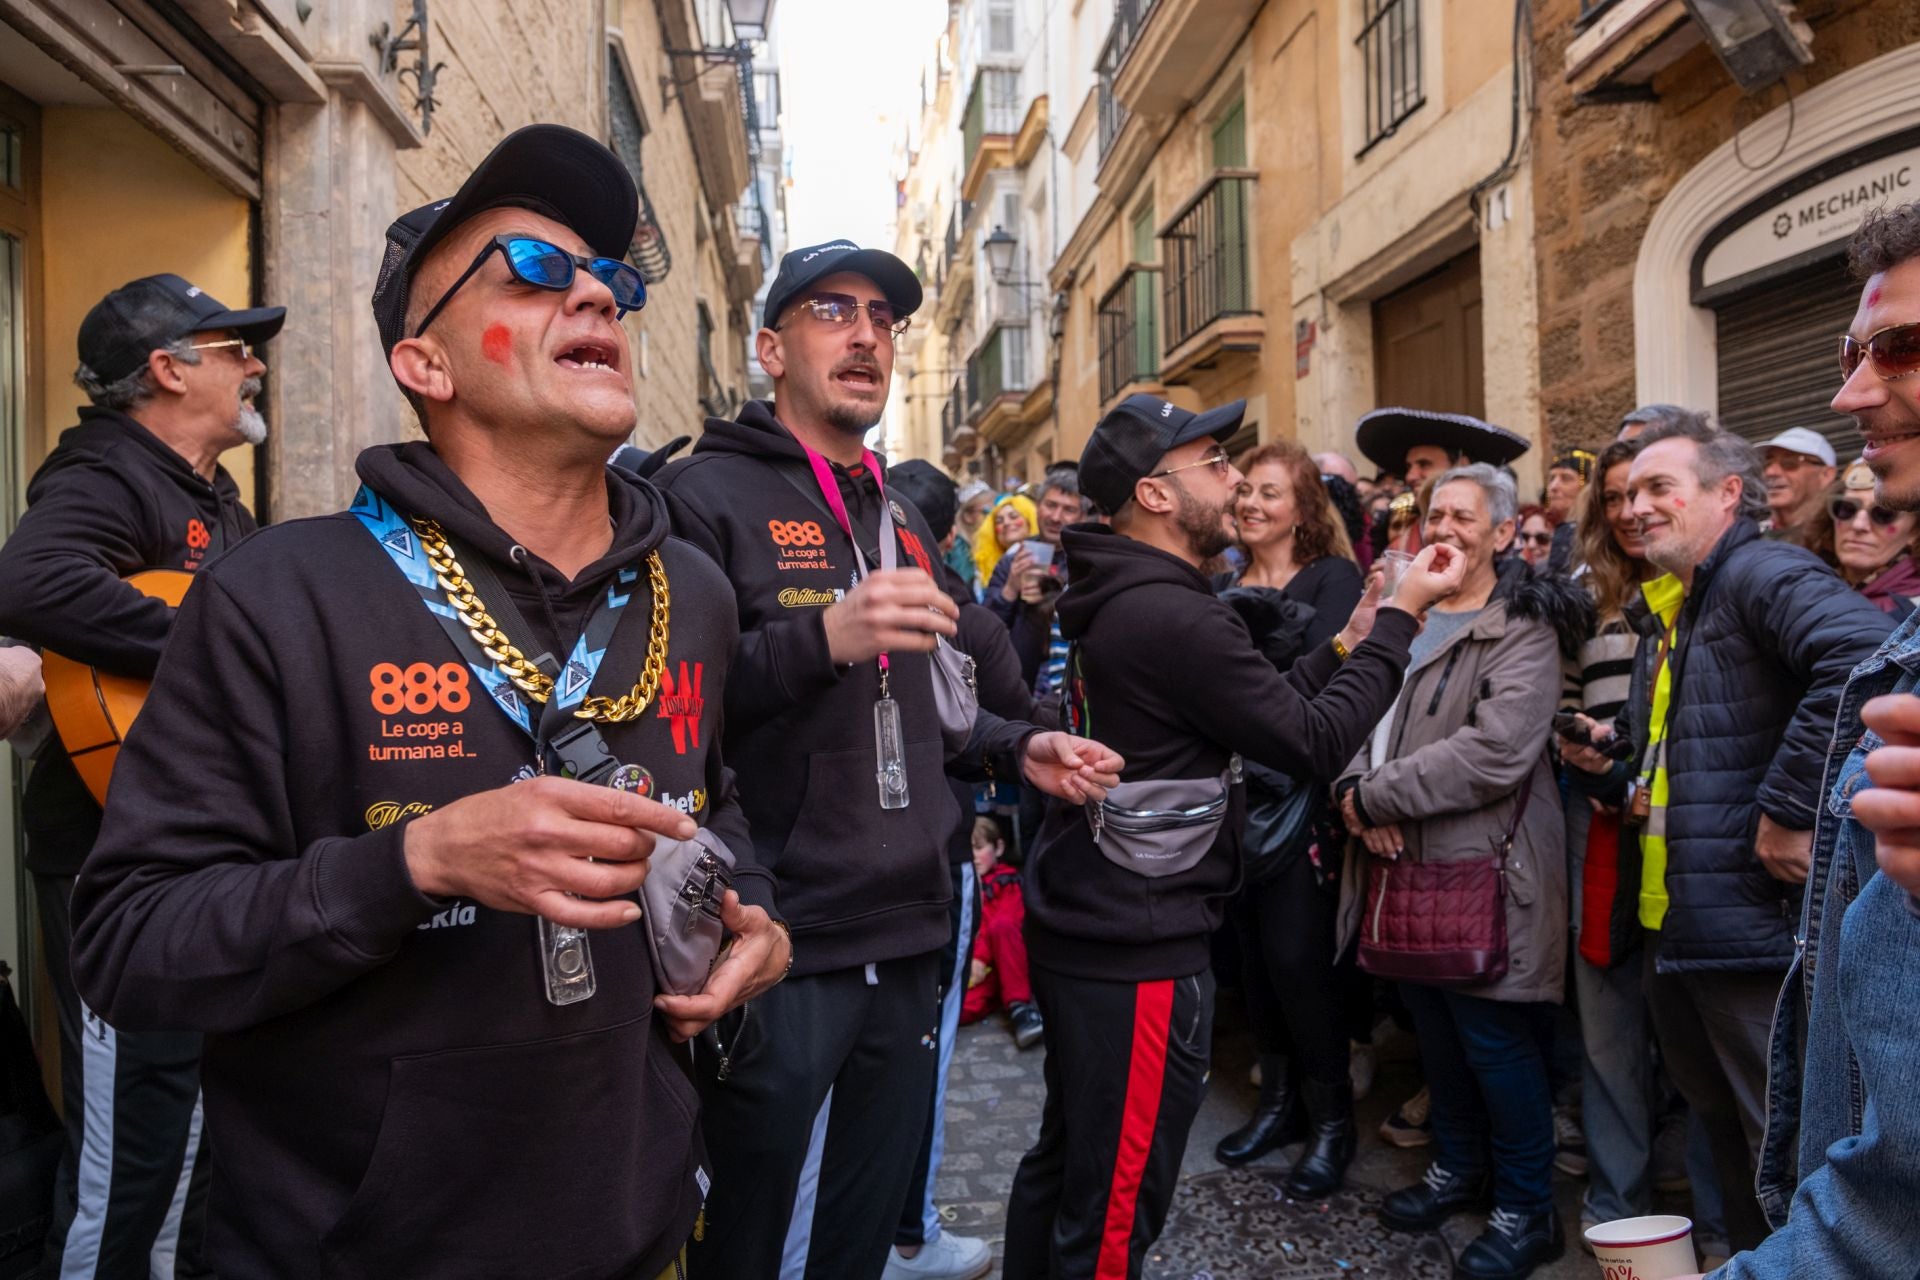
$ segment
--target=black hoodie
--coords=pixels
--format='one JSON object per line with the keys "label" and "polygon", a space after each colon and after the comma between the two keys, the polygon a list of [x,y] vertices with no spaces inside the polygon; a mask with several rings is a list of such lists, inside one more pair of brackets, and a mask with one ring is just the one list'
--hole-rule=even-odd
{"label": "black hoodie", "polygon": [[[935,710],[929,657],[919,654],[891,654],[890,689],[900,708],[906,746],[910,804],[885,811],[878,804],[873,707],[880,691],[876,663],[836,666],[830,658],[822,614],[855,584],[854,551],[816,493],[804,450],[762,401],[746,405],[737,421],[710,418],[693,453],[658,473],[672,507],[675,529],[723,565],[738,597],[741,639],[728,687],[726,753],[742,780],[742,801],[754,831],[759,859],[777,878],[781,907],[794,938],[794,974],[812,974],[935,951],[951,936],[946,904],[952,893],[945,853],[961,816],[944,775],[945,754]],[[871,551],[881,528],[881,497],[867,468],[832,466],[852,521]],[[939,550],[924,519],[910,503],[896,499],[902,566],[932,571]],[[1033,729],[982,713],[988,733],[976,732],[974,751],[990,738],[989,755],[1011,750]]]}
{"label": "black hoodie", "polygon": [[[651,1008],[656,989],[644,937],[636,926],[591,935],[598,994],[562,1008],[544,998],[532,917],[420,894],[406,871],[402,836],[412,816],[509,782],[534,759],[530,738],[492,704],[418,594],[355,516],[341,513],[266,529],[210,567],[183,605],[148,703],[117,763],[112,806],[73,895],[75,979],[89,1005],[115,1026],[205,1031],[202,1077],[213,1161],[209,1258],[221,1276],[633,1276],[653,1280],[688,1236],[704,1191],[694,1092]],[[565,652],[617,572],[658,549],[670,582],[668,671],[699,694],[602,732],[618,758],[650,769],[657,799],[686,809],[736,851],[743,898],[769,901],[717,745],[736,625],[731,591],[716,566],[668,534],[664,502],[646,481],[609,470],[613,547],[571,581],[520,551],[426,444],[371,448],[359,460],[361,477],[402,512],[438,520],[463,560],[486,559],[529,619],[523,650]],[[647,652],[651,602],[643,570],[592,687],[596,695],[626,693]],[[386,663],[435,695],[426,712],[379,708]]]}
{"label": "black hoodie", "polygon": [[[126,585],[121,579],[140,570],[162,568],[194,571],[256,528],[229,473],[217,466],[211,483],[135,419],[117,411],[84,408],[78,425],[65,431],[28,486],[28,510],[0,551],[0,632],[118,675],[147,679],[158,665],[175,609]],[[30,868],[39,874],[74,876],[99,830],[100,811],[56,737],[39,755],[22,799]]]}
{"label": "black hoodie", "polygon": [[[1302,655],[1283,676],[1256,647],[1242,619],[1193,565],[1103,526],[1082,524],[1063,533],[1071,585],[1059,599],[1062,635],[1077,648],[1090,734],[1125,758],[1122,780],[1219,778],[1235,753],[1284,773],[1332,778],[1351,758],[1398,693],[1417,622],[1403,610],[1381,608],[1372,634],[1343,664],[1329,643]],[[1221,923],[1225,899],[1239,884],[1244,790],[1235,785],[1226,821],[1213,848],[1188,872],[1150,879],[1113,865],[1095,844],[1083,808],[1053,801],[1026,869],[1027,938],[1032,962],[1071,976],[1120,981],[1150,981],[1195,975],[1209,963],[1209,936]]]}

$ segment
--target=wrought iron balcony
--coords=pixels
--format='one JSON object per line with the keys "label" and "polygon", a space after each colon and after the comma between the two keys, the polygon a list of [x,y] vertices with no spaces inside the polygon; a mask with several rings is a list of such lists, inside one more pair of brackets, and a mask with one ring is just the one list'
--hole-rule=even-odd
{"label": "wrought iron balcony", "polygon": [[1168,354],[1220,317],[1255,313],[1251,276],[1252,200],[1254,177],[1243,171],[1226,171],[1213,176],[1162,234],[1163,303],[1166,332],[1164,349]]}
{"label": "wrought iron balcony", "polygon": [[1157,303],[1159,264],[1135,264],[1129,267],[1101,300],[1098,311],[1100,351],[1100,395],[1103,404],[1114,400],[1126,386],[1153,379],[1159,371],[1159,320]]}
{"label": "wrought iron balcony", "polygon": [[1026,354],[1027,330],[1024,326],[999,326],[992,330],[988,337],[968,360],[966,378],[968,421],[974,424],[1002,395],[1024,393],[1029,387]]}
{"label": "wrought iron balcony", "polygon": [[994,137],[1010,139],[1020,126],[1019,73],[1010,69],[988,67],[977,72],[963,115],[964,171],[971,171],[984,140]]}

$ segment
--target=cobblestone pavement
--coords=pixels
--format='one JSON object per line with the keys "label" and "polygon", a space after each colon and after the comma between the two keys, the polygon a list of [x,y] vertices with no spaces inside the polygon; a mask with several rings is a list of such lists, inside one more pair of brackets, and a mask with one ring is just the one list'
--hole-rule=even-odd
{"label": "cobblestone pavement", "polygon": [[[1214,1074],[1183,1163],[1183,1183],[1165,1231],[1149,1258],[1148,1280],[1252,1280],[1269,1277],[1332,1278],[1365,1275],[1403,1280],[1443,1280],[1451,1274],[1450,1257],[1484,1227],[1478,1215],[1458,1215],[1438,1235],[1412,1236],[1385,1231],[1372,1214],[1382,1194],[1417,1180],[1426,1165],[1425,1151],[1392,1148],[1377,1137],[1378,1123],[1419,1085],[1411,1062],[1391,1059],[1380,1066],[1374,1090],[1358,1109],[1362,1145],[1344,1191],[1323,1204],[1288,1203],[1276,1190],[1298,1148],[1290,1147],[1240,1171],[1224,1171],[1211,1154],[1219,1137],[1239,1125],[1254,1096],[1247,1075],[1252,1050],[1227,1015],[1216,1037]],[[935,1192],[949,1230],[987,1238],[999,1259],[1008,1193],[1018,1162],[1037,1134],[1044,1092],[1041,1049],[1020,1053],[998,1018],[961,1029],[948,1085],[946,1155]],[[1585,1182],[1556,1174],[1556,1198],[1570,1241],[1564,1258],[1535,1272],[1539,1280],[1598,1280],[1600,1270],[1578,1244],[1579,1204]],[[1672,1211],[1685,1212],[1684,1197]]]}

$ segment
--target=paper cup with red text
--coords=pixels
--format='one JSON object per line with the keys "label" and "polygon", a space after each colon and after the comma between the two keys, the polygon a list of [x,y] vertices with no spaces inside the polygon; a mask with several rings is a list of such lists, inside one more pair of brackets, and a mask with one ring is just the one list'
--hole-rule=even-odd
{"label": "paper cup with red text", "polygon": [[1601,1267],[1603,1280],[1669,1280],[1673,1277],[1698,1274],[1699,1270],[1691,1237],[1692,1222],[1680,1215],[1652,1215],[1596,1224],[1583,1233]]}

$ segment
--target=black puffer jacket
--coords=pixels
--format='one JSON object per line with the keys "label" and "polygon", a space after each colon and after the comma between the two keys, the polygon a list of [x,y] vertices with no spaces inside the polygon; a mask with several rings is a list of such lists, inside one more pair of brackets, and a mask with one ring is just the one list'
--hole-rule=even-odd
{"label": "black puffer jacket", "polygon": [[[1754,522],[1742,518],[1726,533],[1698,569],[1680,615],[1674,646],[1675,682],[1668,737],[1667,890],[1670,903],[1659,936],[1658,972],[1785,970],[1791,959],[1800,890],[1770,876],[1752,849],[1760,814],[1793,831],[1811,830],[1840,693],[1852,667],[1872,654],[1892,629],[1890,619],[1803,548],[1763,538]],[[1648,712],[1662,626],[1641,597],[1628,608],[1627,619],[1641,633],[1628,701],[1615,726],[1645,751]],[[1615,800],[1643,765],[1615,769]]]}

